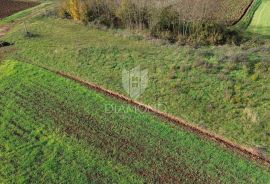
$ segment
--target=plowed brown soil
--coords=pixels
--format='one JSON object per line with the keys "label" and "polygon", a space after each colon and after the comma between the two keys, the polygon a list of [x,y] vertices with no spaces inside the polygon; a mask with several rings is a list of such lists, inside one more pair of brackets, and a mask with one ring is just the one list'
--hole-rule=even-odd
{"label": "plowed brown soil", "polygon": [[27,2],[12,0],[0,0],[0,19],[4,18],[18,12],[37,5],[39,4],[36,2]]}

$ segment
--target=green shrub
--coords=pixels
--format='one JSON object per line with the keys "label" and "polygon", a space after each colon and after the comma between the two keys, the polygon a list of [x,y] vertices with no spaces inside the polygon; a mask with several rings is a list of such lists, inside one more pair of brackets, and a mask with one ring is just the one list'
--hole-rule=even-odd
{"label": "green shrub", "polygon": [[138,2],[130,0],[121,0],[121,2],[118,7],[117,11],[117,15],[124,25],[125,27],[134,28],[134,27],[142,29],[144,28],[148,28],[149,27],[150,15],[150,10],[147,1],[140,1]]}
{"label": "green shrub", "polygon": [[70,12],[69,5],[68,1],[64,0],[60,0],[59,2],[58,9],[58,15],[62,18],[71,18],[71,14]]}
{"label": "green shrub", "polygon": [[257,81],[259,78],[259,74],[256,73],[252,75],[251,78],[253,81]]}
{"label": "green shrub", "polygon": [[115,4],[113,0],[86,0],[85,2],[87,9],[84,14],[86,22],[94,22],[108,26],[111,26],[118,23],[116,21],[115,8],[116,10]]}
{"label": "green shrub", "polygon": [[174,42],[178,41],[187,43],[187,37],[191,35],[192,25],[192,23],[187,21],[182,20],[180,14],[174,7],[175,6],[168,6],[170,7],[166,7],[152,10],[151,17],[150,31],[152,36],[160,38],[164,38]]}
{"label": "green shrub", "polygon": [[70,9],[69,13],[70,12],[73,19],[79,21],[77,20],[81,20],[80,15],[80,0],[70,0],[69,3],[69,11]]}

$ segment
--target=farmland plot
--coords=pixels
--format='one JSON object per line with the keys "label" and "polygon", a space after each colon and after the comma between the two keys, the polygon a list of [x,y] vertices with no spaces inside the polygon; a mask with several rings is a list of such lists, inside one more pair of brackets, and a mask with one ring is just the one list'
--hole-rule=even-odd
{"label": "farmland plot", "polygon": [[161,0],[130,0],[138,5],[142,5],[159,8],[174,7],[180,14],[182,19],[195,21],[202,20],[208,20],[215,21],[230,25],[238,21],[245,12],[253,0],[165,0],[167,1]]}
{"label": "farmland plot", "polygon": [[256,12],[250,25],[248,29],[248,30],[252,32],[257,33],[264,35],[270,35],[270,1],[268,0],[263,0],[262,3]]}
{"label": "farmland plot", "polygon": [[10,42],[16,42],[16,52],[8,52],[8,57],[29,62],[69,73],[102,86],[128,96],[122,85],[122,73],[124,69],[129,70],[139,65],[149,70],[149,84],[145,91],[138,100],[157,108],[160,103],[163,108],[160,109],[218,134],[234,142],[256,149],[262,150],[264,154],[270,155],[269,143],[270,139],[270,127],[269,120],[270,98],[269,89],[270,85],[269,68],[269,44],[257,46],[256,50],[248,45],[242,47],[232,46],[203,47],[196,49],[184,46],[168,45],[162,45],[158,42],[142,40],[140,36],[129,34],[125,32],[110,30],[105,31],[77,24],[68,20],[41,18],[28,25],[29,30],[40,35],[34,39],[29,39],[22,36],[21,32],[23,28],[19,26],[4,38]]}
{"label": "farmland plot", "polygon": [[9,0],[0,0],[0,19],[4,18],[11,15],[15,13],[23,10],[37,5],[39,3],[33,2],[29,2],[31,1],[25,2],[21,1]]}
{"label": "farmland plot", "polygon": [[[66,182],[81,183],[91,182],[136,183],[152,182],[167,183],[173,182],[186,183],[269,183],[270,175],[269,168],[263,167],[213,143],[160,120],[149,114],[133,109],[129,105],[122,103],[81,86],[71,81],[34,66],[14,61],[6,61],[0,65],[0,148],[1,163],[0,168],[0,182],[9,183],[20,181],[24,183],[36,182],[43,183],[53,182],[62,183]],[[129,109],[128,111],[116,111],[106,108],[111,106]]]}
{"label": "farmland plot", "polygon": [[176,1],[167,1],[165,2],[170,2],[171,5],[177,6],[177,8],[181,13],[182,11],[182,15],[187,21],[188,19],[195,20],[211,20],[223,23],[230,25],[238,21],[252,1],[253,0],[218,0],[220,1],[212,0],[178,0],[178,2]]}

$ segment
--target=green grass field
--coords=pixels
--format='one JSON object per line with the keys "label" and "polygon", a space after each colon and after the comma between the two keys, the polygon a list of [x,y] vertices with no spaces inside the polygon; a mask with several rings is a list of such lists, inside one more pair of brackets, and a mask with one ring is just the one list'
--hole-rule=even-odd
{"label": "green grass field", "polygon": [[260,34],[269,36],[270,34],[270,1],[268,0],[263,0],[262,3],[259,8],[256,12],[250,25],[248,29],[249,31]]}
{"label": "green grass field", "polygon": [[[97,93],[71,81],[34,66],[15,61],[5,61],[0,64],[0,151],[1,164],[0,169],[0,183],[7,183],[19,182],[24,183],[84,183],[88,182],[95,183],[128,183],[159,182],[168,183],[172,182],[183,183],[248,183],[265,184],[270,182],[270,173],[268,169],[258,165],[209,141],[203,139],[167,122],[163,122],[150,114],[139,111],[126,104]],[[109,106],[130,110],[117,112],[105,108]]]}
{"label": "green grass field", "polygon": [[[265,155],[270,157],[270,62],[270,40],[261,42],[252,40],[240,46],[227,45],[198,47],[173,45],[161,40],[146,40],[143,35],[127,30],[98,29],[92,26],[87,26],[68,20],[59,19],[41,6],[36,9],[29,9],[1,20],[0,25],[13,22],[19,19],[24,21],[27,29],[33,37],[26,37],[24,24],[17,24],[2,40],[14,42],[15,46],[0,48],[0,183],[188,183],[243,183],[270,184],[270,168],[231,151],[214,142],[205,139],[150,114],[139,110],[121,101],[111,98],[43,69],[38,66],[66,72],[128,96],[122,85],[122,71],[131,69],[137,66],[148,70],[149,83],[145,92],[140,96],[139,101],[149,104],[159,109],[180,117],[233,141],[253,148]],[[251,26],[256,22],[256,29],[248,29],[261,34],[267,35],[266,29],[258,29],[266,26],[266,19],[260,19],[259,11],[267,18],[268,1],[264,1],[256,13]],[[226,6],[236,2],[231,0],[225,2]],[[40,16],[29,16],[36,11]],[[246,0],[241,3],[246,3],[250,0]]]}
{"label": "green grass field", "polygon": [[148,69],[149,75],[149,84],[145,92],[141,95],[139,100],[143,102],[180,117],[223,136],[233,141],[262,150],[264,154],[270,155],[269,143],[270,139],[270,114],[270,78],[269,74],[270,68],[268,60],[270,56],[268,49],[270,44],[266,42],[259,45],[252,41],[245,44],[240,47],[231,45],[194,48],[189,46],[181,46],[166,44],[160,41],[146,41],[140,36],[121,30],[102,30],[89,27],[67,20],[43,17],[31,21],[26,24],[30,32],[35,33],[36,37],[28,38],[23,35],[23,25],[19,25],[9,34],[4,38],[8,41],[15,42],[15,46],[6,51],[6,57],[24,61],[58,70],[64,71],[87,80],[94,82],[112,90],[127,95],[122,86],[122,70],[128,70],[140,65],[142,69]]}

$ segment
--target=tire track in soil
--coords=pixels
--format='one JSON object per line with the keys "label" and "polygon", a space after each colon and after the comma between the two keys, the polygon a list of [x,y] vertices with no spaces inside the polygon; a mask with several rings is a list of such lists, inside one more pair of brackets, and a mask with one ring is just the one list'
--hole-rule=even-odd
{"label": "tire track in soil", "polygon": [[110,97],[123,101],[144,111],[151,113],[160,118],[182,127],[186,130],[190,132],[194,133],[209,141],[213,141],[225,147],[230,150],[239,154],[245,157],[258,162],[265,166],[270,168],[270,158],[260,153],[252,148],[246,147],[231,141],[219,135],[213,133],[209,131],[198,126],[192,124],[188,122],[183,119],[161,111],[150,106],[142,103],[120,94],[116,92],[112,91],[94,83],[87,81],[75,76],[69,74],[62,71],[57,71],[53,69],[49,68],[29,62],[23,62],[43,69],[63,77],[74,81],[84,86]]}

